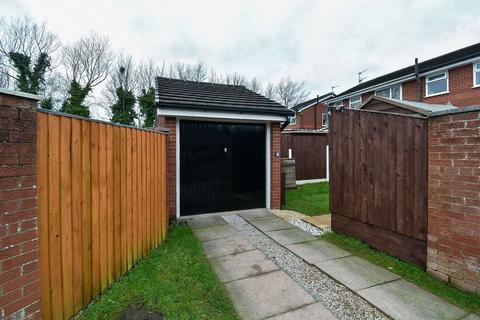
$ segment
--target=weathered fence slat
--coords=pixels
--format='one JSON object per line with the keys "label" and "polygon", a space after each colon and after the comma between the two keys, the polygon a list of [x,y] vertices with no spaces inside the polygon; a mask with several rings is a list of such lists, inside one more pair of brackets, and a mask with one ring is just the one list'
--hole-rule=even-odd
{"label": "weathered fence slat", "polygon": [[386,251],[403,259],[422,265],[426,263],[427,189],[427,128],[426,119],[390,114],[346,109],[331,116],[329,137],[331,154],[330,204],[332,215],[332,229],[360,238],[376,248]]}

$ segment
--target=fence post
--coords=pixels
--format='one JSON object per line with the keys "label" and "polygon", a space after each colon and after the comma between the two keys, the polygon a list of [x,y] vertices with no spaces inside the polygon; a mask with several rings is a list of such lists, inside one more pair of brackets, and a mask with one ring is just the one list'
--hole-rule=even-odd
{"label": "fence post", "polygon": [[0,222],[0,277],[1,281],[0,298],[0,318],[24,319],[39,317],[39,268],[37,206],[36,143],[37,105],[40,96],[0,89]]}
{"label": "fence post", "polygon": [[326,145],[326,180],[328,183],[329,179],[329,145]]}

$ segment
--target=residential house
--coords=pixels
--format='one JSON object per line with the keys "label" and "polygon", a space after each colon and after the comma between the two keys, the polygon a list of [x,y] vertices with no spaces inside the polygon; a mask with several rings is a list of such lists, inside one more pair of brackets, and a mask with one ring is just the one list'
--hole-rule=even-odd
{"label": "residential house", "polygon": [[292,109],[296,114],[290,118],[290,124],[286,128],[286,130],[306,129],[315,130],[325,128],[327,125],[328,118],[326,114],[327,108],[325,101],[335,96],[333,93],[328,93],[306,101],[305,101],[294,106]]}
{"label": "residential house", "polygon": [[331,106],[341,106],[349,108],[358,108],[373,95],[395,99],[422,102],[432,104],[451,104],[458,107],[462,107],[474,105],[480,105],[480,42],[473,45],[430,59],[361,83],[331,98],[326,102]]}

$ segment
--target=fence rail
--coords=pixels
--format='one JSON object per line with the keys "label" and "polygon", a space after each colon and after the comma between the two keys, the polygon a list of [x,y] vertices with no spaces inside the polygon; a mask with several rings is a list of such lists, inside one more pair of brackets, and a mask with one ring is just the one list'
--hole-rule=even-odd
{"label": "fence rail", "polygon": [[70,318],[106,287],[132,267],[133,263],[144,256],[165,239],[167,230],[166,197],[166,134],[120,126],[39,111],[37,119],[37,153],[38,195],[41,290],[41,319],[53,319]]}
{"label": "fence rail", "polygon": [[348,109],[333,113],[330,123],[330,204],[332,215],[332,229],[360,238],[371,245],[403,259],[422,265],[426,264],[427,202],[428,153],[427,146],[427,120],[422,118]]}

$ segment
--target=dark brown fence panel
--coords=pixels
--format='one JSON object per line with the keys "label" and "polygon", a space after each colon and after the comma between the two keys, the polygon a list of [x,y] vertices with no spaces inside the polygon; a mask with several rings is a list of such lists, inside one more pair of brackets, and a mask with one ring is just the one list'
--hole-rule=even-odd
{"label": "dark brown fence panel", "polygon": [[329,144],[330,148],[330,206],[332,214],[332,229],[359,238],[375,248],[385,251],[400,258],[424,266],[426,261],[427,197],[427,122],[425,118],[355,110],[343,110],[332,115],[330,122]]}
{"label": "dark brown fence panel", "polygon": [[322,179],[326,178],[326,153],[327,137],[326,133],[282,133],[281,142],[281,154],[282,158],[288,157],[288,149],[292,149],[292,155],[295,160],[296,166],[296,179],[299,180]]}

